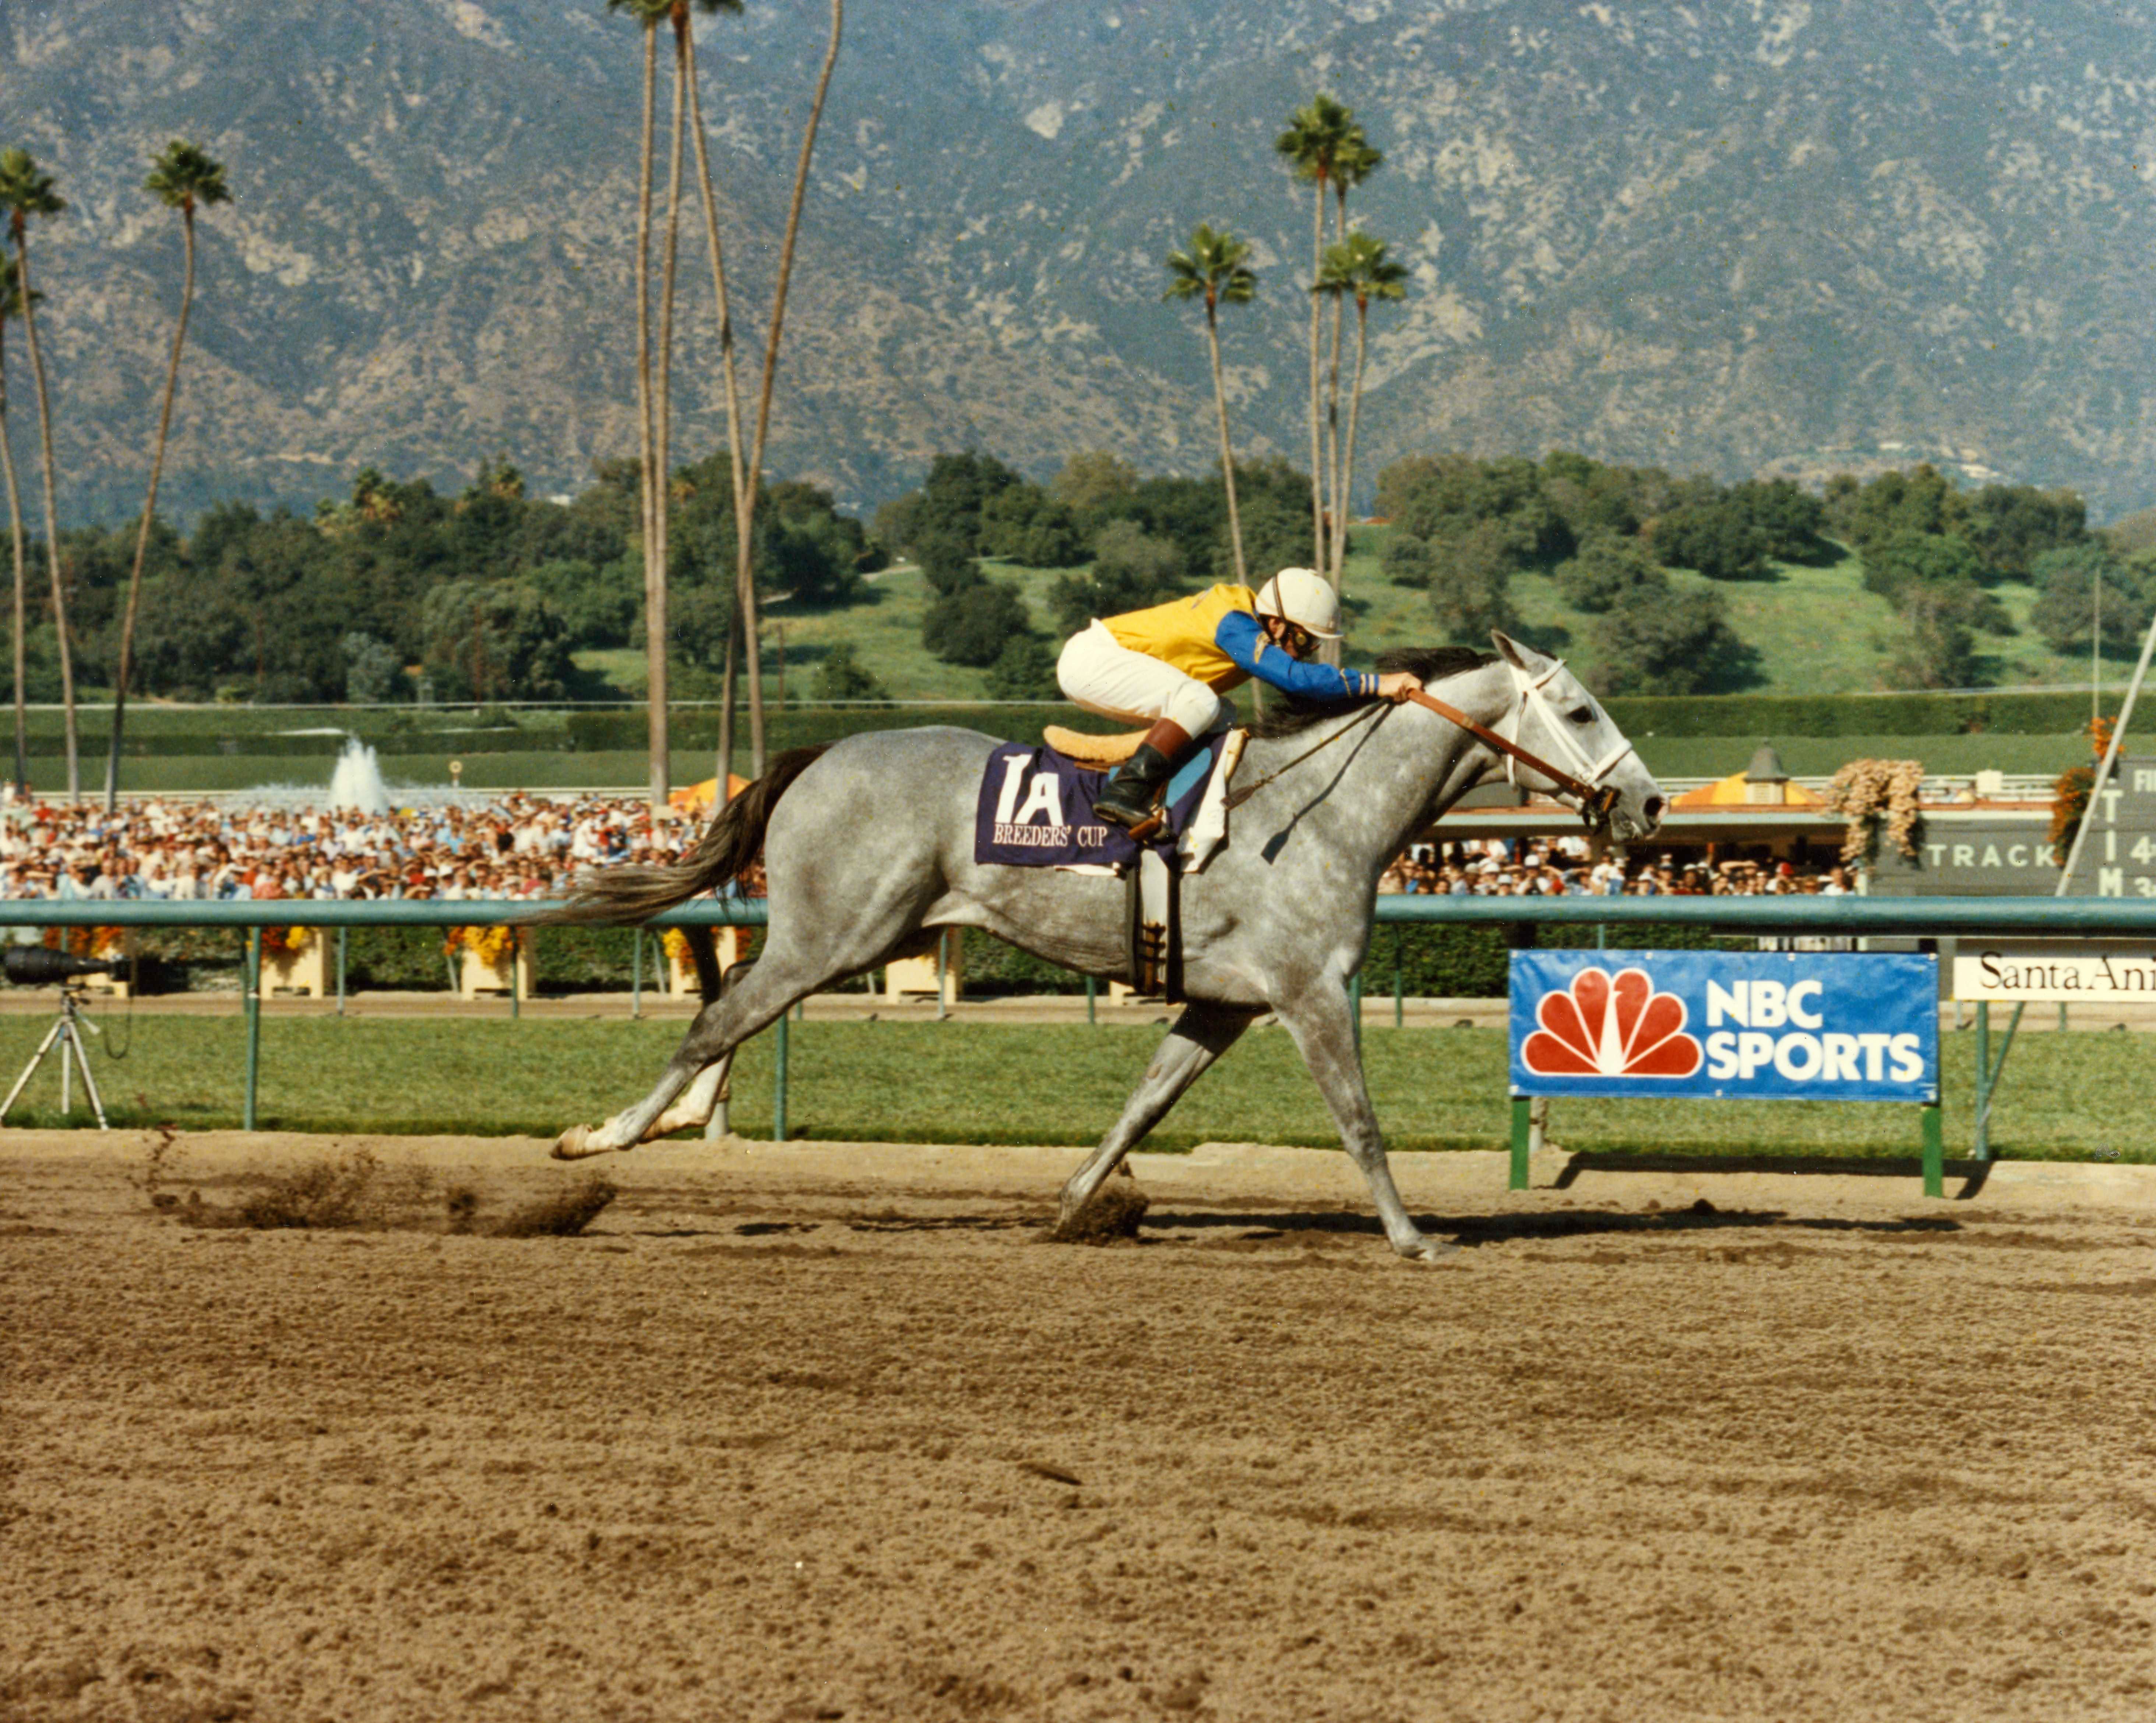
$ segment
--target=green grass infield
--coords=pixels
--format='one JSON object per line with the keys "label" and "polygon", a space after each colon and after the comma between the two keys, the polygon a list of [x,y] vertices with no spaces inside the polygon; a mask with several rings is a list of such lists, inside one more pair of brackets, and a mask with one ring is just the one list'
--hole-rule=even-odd
{"label": "green grass infield", "polygon": [[[552,1135],[569,1123],[593,1122],[641,1095],[680,1039],[679,1022],[590,1020],[277,1018],[264,1023],[259,1123],[264,1129],[329,1132]],[[790,1025],[790,1134],[827,1139],[1090,1144],[1111,1126],[1163,1035],[1159,1027],[810,1021]],[[1912,1106],[1794,1103],[1562,1102],[1553,1107],[1552,1139],[1574,1151],[1748,1155],[1913,1155],[1919,1119]],[[2017,1040],[1994,1117],[1994,1147],[2001,1158],[2156,1160],[2142,1120],[2156,1093],[2147,1045],[2138,1034],[2035,1034]],[[244,1044],[242,1021],[101,1007],[93,1067],[115,1126],[234,1129],[242,1118]],[[1505,1038],[1497,1030],[1369,1027],[1364,1036],[1365,1067],[1389,1146],[1404,1151],[1501,1148],[1508,1139]],[[1212,1139],[1337,1148],[1330,1119],[1284,1030],[1256,1029],[1194,1087],[1146,1147],[1176,1150]],[[742,1051],[734,1083],[734,1124],[745,1136],[767,1136],[773,1122],[773,1036],[767,1031]],[[1974,1036],[1943,1036],[1948,1155],[1966,1154],[1974,1087]],[[59,1125],[58,1060],[49,1057],[9,1121],[24,1127]],[[0,1018],[0,1077],[12,1083],[48,1026],[40,1016]],[[88,1118],[78,1091],[73,1122]]]}

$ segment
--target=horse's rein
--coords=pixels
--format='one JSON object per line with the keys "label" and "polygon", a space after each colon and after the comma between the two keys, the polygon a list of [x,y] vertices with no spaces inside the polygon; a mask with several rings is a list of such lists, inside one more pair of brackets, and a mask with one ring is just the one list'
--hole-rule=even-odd
{"label": "horse's rein", "polygon": [[1591,783],[1541,758],[1455,707],[1421,690],[1409,690],[1405,698],[1435,713],[1504,755],[1548,777],[1560,790],[1578,799],[1581,816],[1591,828],[1607,823],[1620,796],[1613,786]]}
{"label": "horse's rein", "polygon": [[[1590,782],[1548,761],[1459,709],[1419,688],[1408,691],[1405,698],[1435,713],[1509,759],[1545,775],[1563,792],[1577,799],[1583,820],[1593,829],[1607,824],[1620,796],[1614,787]],[[1364,713],[1251,784],[1232,791],[1224,800],[1225,810],[1235,810],[1295,766],[1364,725],[1381,717],[1398,702],[1385,699],[1374,704]]]}
{"label": "horse's rein", "polygon": [[1238,807],[1287,771],[1363,725],[1382,717],[1394,704],[1389,700],[1376,702],[1358,717],[1264,776],[1243,787],[1232,791],[1224,800],[1224,807],[1229,811]]}

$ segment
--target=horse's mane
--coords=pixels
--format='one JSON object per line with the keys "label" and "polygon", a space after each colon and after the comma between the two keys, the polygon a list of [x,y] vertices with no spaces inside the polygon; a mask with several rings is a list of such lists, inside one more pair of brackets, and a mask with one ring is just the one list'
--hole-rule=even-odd
{"label": "horse's mane", "polygon": [[[1485,667],[1496,661],[1495,655],[1462,646],[1404,647],[1380,653],[1376,661],[1379,672],[1407,671],[1415,674],[1425,685]],[[1253,737],[1267,739],[1297,734],[1319,721],[1347,710],[1371,703],[1370,700],[1317,702],[1297,700],[1273,690],[1268,692],[1268,710],[1248,726]]]}

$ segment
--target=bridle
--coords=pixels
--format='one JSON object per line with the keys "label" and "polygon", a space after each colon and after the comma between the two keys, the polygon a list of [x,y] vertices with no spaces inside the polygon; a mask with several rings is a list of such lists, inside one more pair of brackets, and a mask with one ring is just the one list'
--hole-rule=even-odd
{"label": "bridle", "polygon": [[[1635,749],[1625,738],[1599,759],[1591,759],[1573,738],[1547,694],[1547,685],[1563,667],[1563,660],[1554,660],[1538,673],[1507,661],[1518,699],[1507,717],[1512,736],[1481,723],[1456,707],[1420,690],[1411,691],[1408,698],[1450,721],[1505,756],[1507,782],[1519,784],[1519,769],[1522,764],[1549,779],[1560,795],[1571,797],[1590,831],[1608,826],[1620,793],[1605,780]],[[1575,769],[1567,770],[1522,747],[1516,738],[1531,707],[1543,716],[1545,728]]]}

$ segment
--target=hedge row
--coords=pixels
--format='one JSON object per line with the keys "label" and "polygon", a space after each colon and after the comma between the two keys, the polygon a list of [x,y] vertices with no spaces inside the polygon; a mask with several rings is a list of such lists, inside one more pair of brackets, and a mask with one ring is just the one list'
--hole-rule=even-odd
{"label": "hedge row", "polygon": [[[1607,703],[1614,722],[1635,738],[1924,737],[1973,733],[2072,734],[2087,723],[2087,695],[1999,692],[1966,695],[1914,692],[1886,694],[1616,697]],[[647,743],[646,717],[640,709],[487,715],[463,728],[431,728],[408,715],[376,709],[291,716],[322,728],[339,723],[382,753],[636,752]],[[1097,733],[1118,727],[1056,702],[1034,704],[790,707],[770,715],[770,740],[773,749],[825,743],[869,730],[949,723],[1009,739],[1034,738],[1046,722]],[[279,733],[259,721],[266,715],[156,712],[131,719],[123,752],[136,758],[177,758],[221,753],[294,758],[327,758],[337,752],[338,738]],[[670,740],[680,749],[715,748],[720,722],[716,710],[701,707],[673,714]],[[63,744],[58,728],[39,713],[27,739],[33,758],[59,758]],[[102,758],[110,733],[90,729],[81,738],[84,758]],[[745,718],[736,733],[746,748]]]}
{"label": "hedge row", "polygon": [[[1363,975],[1366,993],[1384,995],[1399,985],[1409,997],[1501,997],[1507,992],[1508,929],[1491,926],[1382,925],[1375,928]],[[447,991],[452,985],[444,929],[353,928],[347,936],[347,983],[354,990]],[[548,928],[535,944],[540,990],[559,993],[625,991],[632,985],[634,935],[624,929]],[[147,987],[157,991],[237,986],[243,958],[243,935],[230,928],[146,929],[141,942]],[[967,994],[991,996],[1083,994],[1083,978],[977,931],[963,934]],[[1627,936],[1627,944],[1661,949],[1748,949],[1748,941],[1719,939],[1695,928],[1646,926]],[[1582,947],[1594,944],[1591,927],[1541,928],[1543,945]],[[660,985],[660,960],[653,936],[646,934],[644,985]]]}
{"label": "hedge row", "polygon": [[[122,738],[122,755],[132,759],[192,758],[221,753],[284,759],[333,759],[343,747],[342,737],[198,730],[140,730],[131,725]],[[376,728],[361,726],[351,733],[382,754],[423,753],[450,754],[557,750],[564,745],[560,731],[528,733],[516,729],[417,730],[411,728]],[[64,739],[58,734],[32,734],[27,738],[27,755],[33,759],[64,759]],[[104,760],[110,750],[110,732],[84,732],[80,741],[80,757],[89,763]]]}
{"label": "hedge row", "polygon": [[1912,692],[1856,695],[1746,695],[1710,697],[1620,697],[1607,702],[1611,717],[1632,737],[1734,737],[1933,736],[1993,732],[2012,734],[2066,734],[2078,732],[2087,722],[2087,694],[1994,692],[1964,695]]}
{"label": "hedge row", "polygon": [[[892,728],[949,725],[975,730],[1006,739],[1037,739],[1043,725],[1052,723],[1091,733],[1105,733],[1124,727],[1059,702],[1027,704],[880,707],[792,707],[770,716],[769,744],[773,750],[833,742],[859,733]],[[647,744],[646,717],[640,710],[574,712],[567,719],[567,747],[580,752],[612,752],[639,750]],[[670,745],[678,748],[716,748],[720,717],[715,709],[701,708],[674,713],[670,728]],[[746,719],[737,715],[737,747],[746,753]]]}

